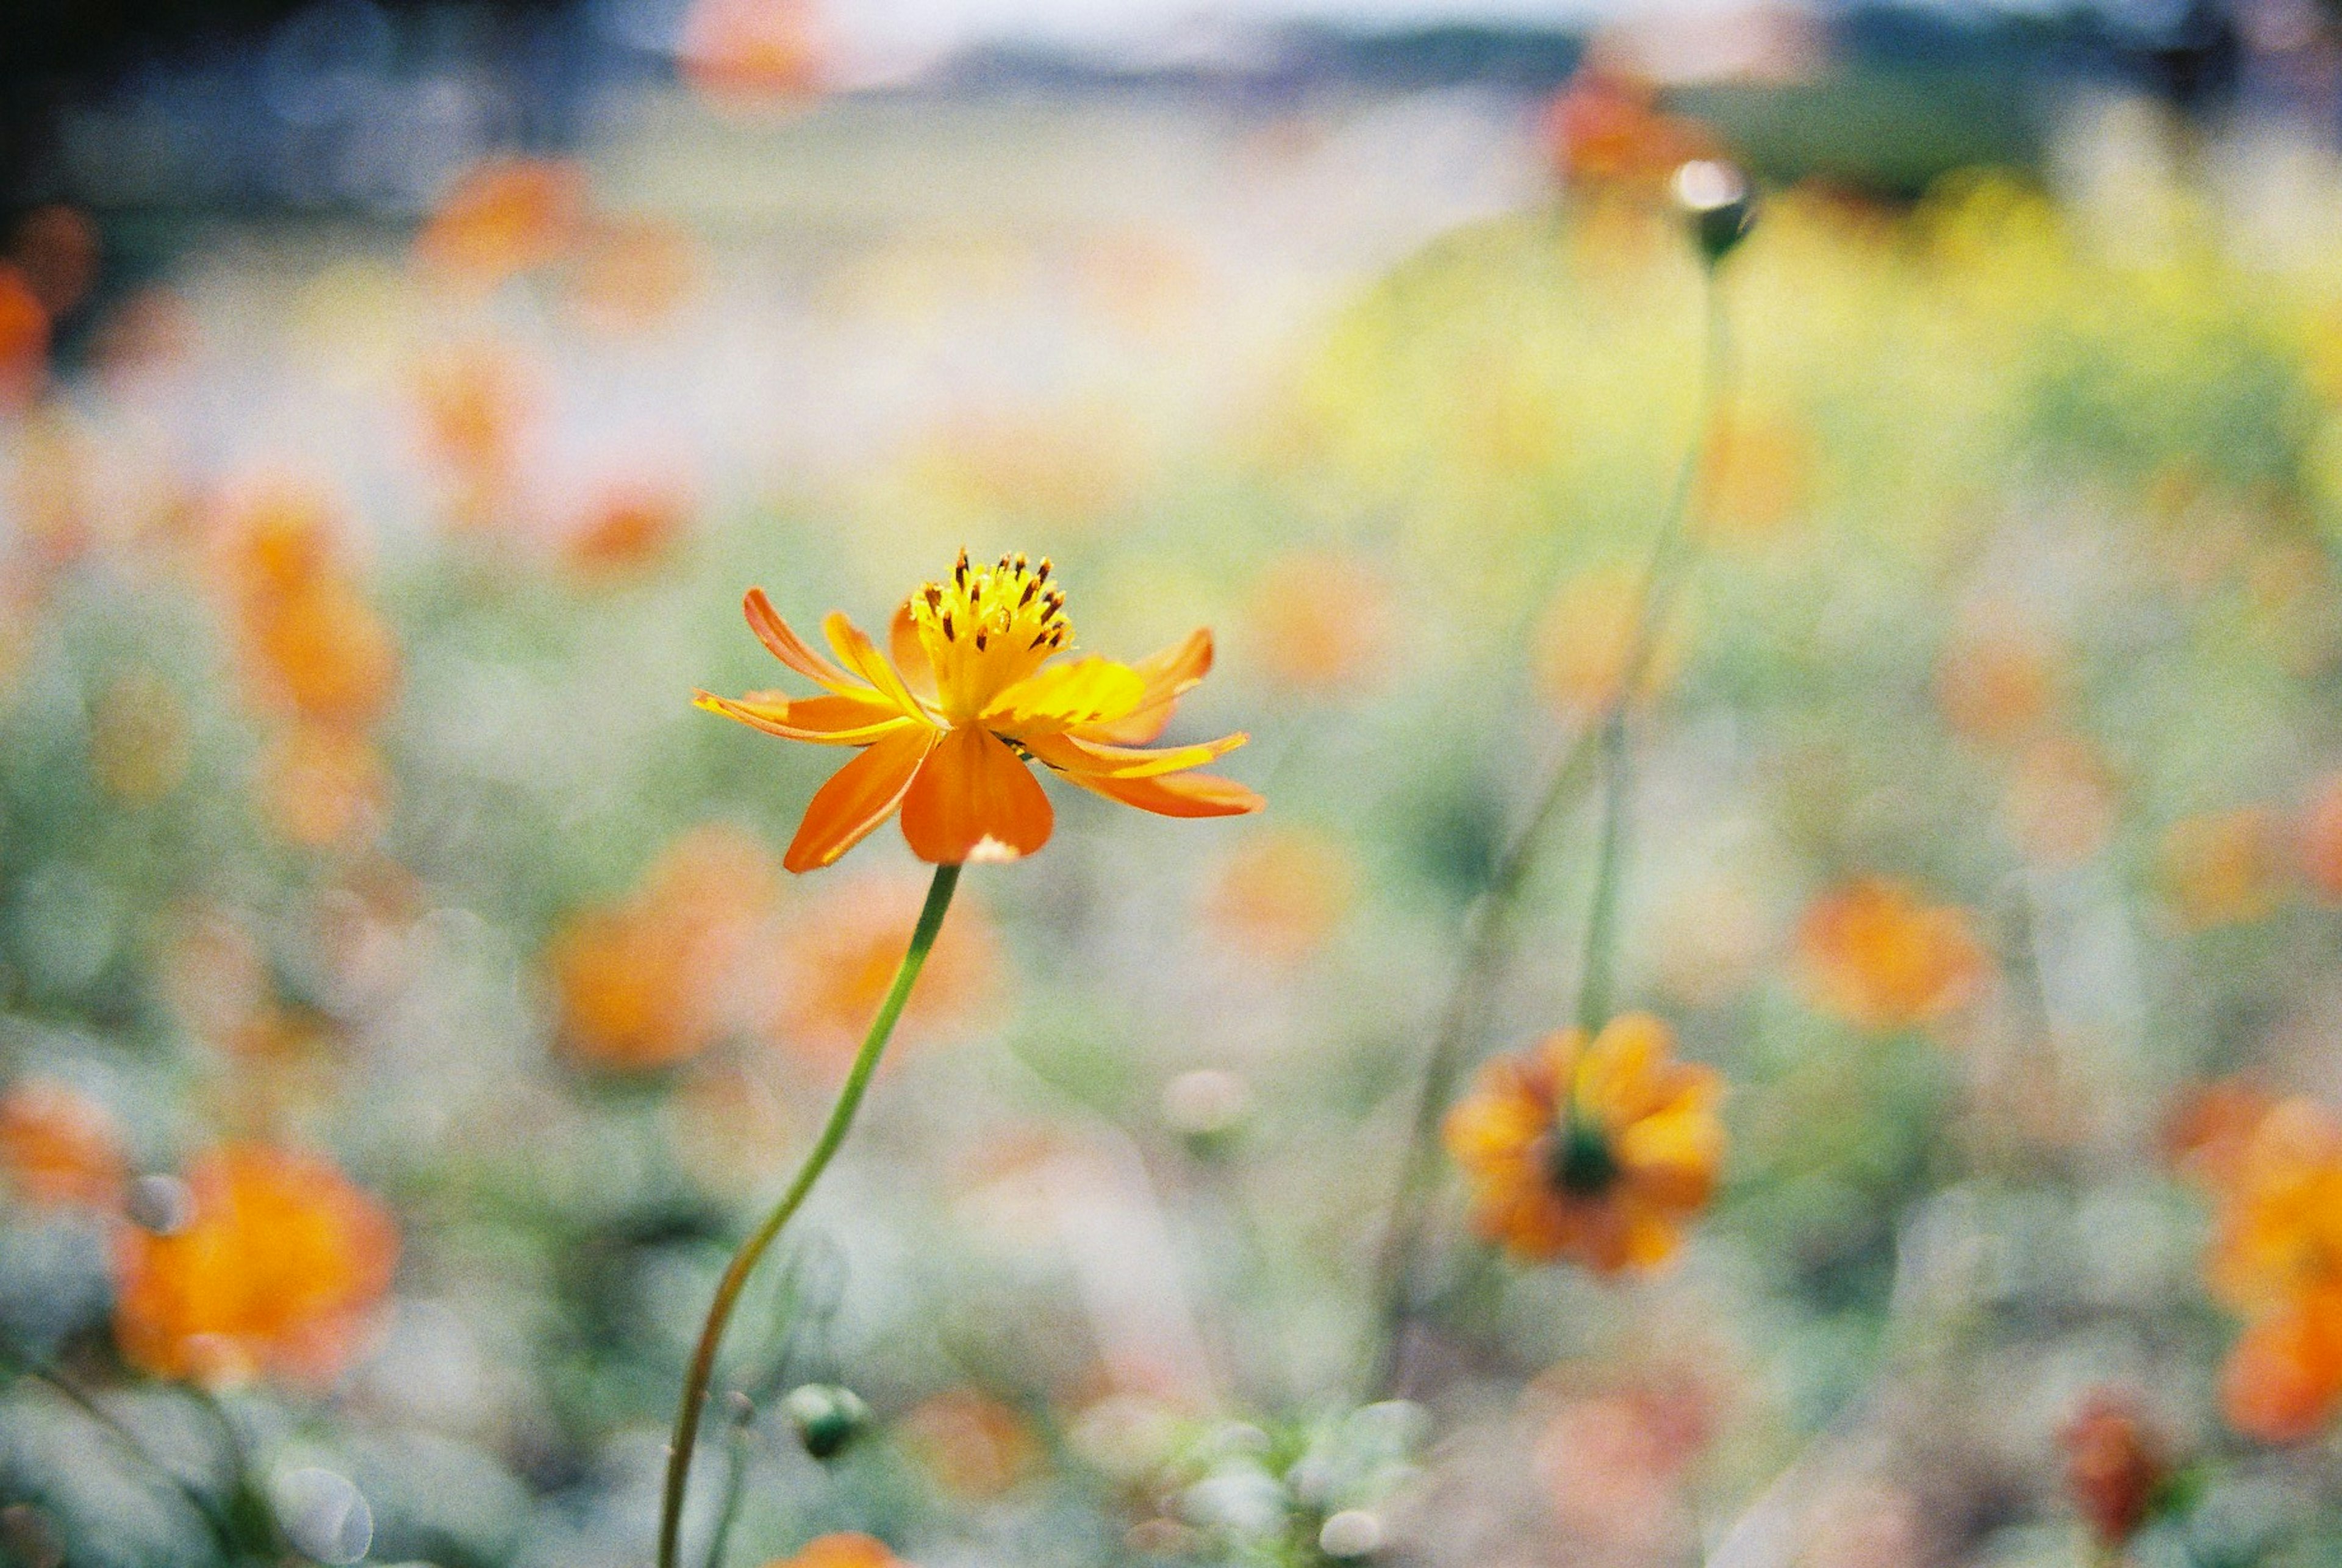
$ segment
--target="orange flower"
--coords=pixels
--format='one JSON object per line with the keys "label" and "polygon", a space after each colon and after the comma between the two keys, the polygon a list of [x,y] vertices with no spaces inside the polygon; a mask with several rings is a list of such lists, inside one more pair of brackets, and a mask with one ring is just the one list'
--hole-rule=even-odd
{"label": "orange flower", "polygon": [[[785,916],[771,1014],[773,1034],[826,1062],[842,1065],[859,1042],[901,961],[904,933],[915,920],[924,892],[916,880],[881,874],[849,878],[824,889],[820,896]],[[981,908],[966,897],[939,934],[898,1025],[898,1038],[930,1036],[980,1014],[1000,969],[998,943]]]}
{"label": "orange flower", "polygon": [[1663,1021],[1635,1013],[1614,1018],[1589,1043],[1583,1028],[1556,1033],[1533,1052],[1492,1062],[1446,1118],[1444,1140],[1471,1182],[1476,1229],[1519,1255],[1542,1261],[1570,1256],[1604,1275],[1656,1265],[1676,1252],[1681,1224],[1704,1206],[1712,1193],[1725,1141],[1716,1109],[1723,1085],[1712,1069],[1671,1061],[1672,1034]]}
{"label": "orange flower", "polygon": [[2249,1313],[2320,1286],[2342,1286],[2342,1122],[2315,1102],[2296,1098],[2278,1103],[2258,1119],[2233,1154],[2207,1267],[2214,1288],[2229,1303]]}
{"label": "orange flower", "polygon": [[1324,947],[1353,904],[1356,876],[1353,858],[1339,840],[1317,831],[1288,828],[1260,833],[1242,842],[1221,866],[1207,896],[1205,912],[1230,944],[1277,964],[1296,964]]}
{"label": "orange flower", "polygon": [[766,1568],[906,1568],[884,1543],[864,1533],[844,1533],[821,1536],[805,1546],[792,1557],[769,1563]]}
{"label": "orange flower", "polygon": [[185,1176],[191,1207],[183,1223],[165,1234],[125,1225],[117,1238],[115,1332],[125,1359],[151,1374],[221,1385],[265,1374],[312,1386],[330,1382],[343,1367],[389,1284],[398,1244],[395,1223],[381,1203],[354,1186],[328,1160],[255,1144],[228,1144],[198,1158]]}
{"label": "orange flower", "polygon": [[2326,904],[2342,904],[2342,772],[2324,779],[2301,815],[2297,831],[2297,852],[2302,874],[2316,896]]}
{"label": "orange flower", "polygon": [[756,923],[767,912],[774,890],[766,850],[752,837],[726,828],[703,828],[683,837],[646,873],[641,891],[622,904],[577,915],[555,937],[546,956],[560,1009],[560,1039],[575,1057],[596,1065],[633,1070],[666,1067],[696,1054],[721,1038],[727,1025],[727,985]]}
{"label": "orange flower", "polygon": [[1833,890],[1813,904],[1802,922],[1797,943],[1807,980],[1822,1008],[1864,1029],[1884,1033],[1930,1022],[1957,1008],[1982,982],[1987,961],[1966,912],[1956,906],[1927,906],[1903,884],[1878,878],[1861,878]]}
{"label": "orange flower", "polygon": [[[1644,609],[1640,575],[1622,568],[1600,568],[1577,575],[1560,589],[1544,616],[1536,640],[1536,680],[1544,695],[1563,713],[1580,716],[1602,711],[1617,699],[1634,661]],[[1654,627],[1633,695],[1637,702],[1647,701],[1674,678],[1683,661],[1683,636],[1678,627]]]}
{"label": "orange flower", "polygon": [[2177,1169],[2217,1193],[2236,1182],[2253,1135],[2278,1101],[2265,1087],[2239,1076],[2195,1086],[2185,1092],[2163,1124],[2161,1143],[2167,1156]]}
{"label": "orange flower", "polygon": [[2251,1323],[2234,1345],[2221,1373],[2220,1394],[2224,1417],[2237,1432],[2272,1444],[2299,1442],[2317,1435],[2342,1411],[2342,1283],[2329,1283],[2290,1298]]}
{"label": "orange flower", "polygon": [[2147,1519],[2170,1473],[2168,1463],[2131,1398],[2109,1390],[2094,1390],[2060,1435],[2067,1456],[2067,1488],[2098,1539],[2110,1546],[2119,1546],[2135,1534]]}
{"label": "orange flower", "polygon": [[1334,692],[1363,684],[1390,654],[1390,591],[1382,577],[1362,560],[1332,554],[1298,554],[1283,558],[1266,573],[1253,596],[1249,614],[1257,663],[1265,676],[1304,692]]}
{"label": "orange flower", "polygon": [[30,403],[46,380],[51,335],[51,321],[33,286],[15,267],[0,264],[0,411],[15,411]]}
{"label": "orange flower", "polygon": [[2270,914],[2277,907],[2282,870],[2281,834],[2277,816],[2265,807],[2250,806],[2187,817],[2172,824],[2164,840],[2161,866],[2167,897],[2184,924],[2196,929],[2255,922]]}
{"label": "orange flower", "polygon": [[931,1396],[905,1414],[898,1425],[899,1433],[946,1490],[966,1499],[987,1499],[1009,1491],[1039,1468],[1043,1453],[1028,1422],[1017,1410],[974,1388],[961,1388]]}
{"label": "orange flower", "polygon": [[1556,173],[1566,182],[1657,187],[1683,162],[1714,153],[1715,138],[1696,122],[1660,112],[1652,87],[1630,74],[1596,64],[1580,70],[1548,104],[1544,115],[1544,138]]}
{"label": "orange flower", "polygon": [[2057,698],[2057,676],[2053,653],[2038,637],[2015,631],[1987,628],[1964,635],[1943,650],[1937,670],[1937,697],[1947,724],[1957,734],[1982,745],[2012,745],[2040,727],[2052,714]]}
{"label": "orange flower", "polygon": [[0,1099],[0,1171],[8,1190],[33,1205],[109,1208],[119,1199],[125,1179],[125,1158],[113,1121],[100,1104],[61,1083],[32,1078],[11,1086]]}
{"label": "orange flower", "polygon": [[692,87],[711,97],[743,105],[802,98],[819,88],[824,55],[812,6],[804,0],[694,0],[685,17],[679,53],[683,75]]}
{"label": "orange flower", "polygon": [[416,258],[435,272],[482,289],[491,289],[512,276],[556,259],[573,241],[586,210],[585,178],[579,167],[561,161],[505,156],[484,160],[460,176],[415,239]]}
{"label": "orange flower", "polygon": [[676,543],[687,528],[691,507],[680,486],[637,482],[612,484],[589,505],[583,526],[566,539],[563,550],[569,566],[581,575],[600,581],[652,564]]}
{"label": "orange flower", "polygon": [[823,629],[844,669],[816,654],[780,619],[761,590],[750,591],[745,607],[751,628],[773,654],[827,694],[807,699],[766,691],[736,701],[697,692],[697,705],[779,737],[863,749],[816,794],[784,860],[791,873],[828,865],[899,810],[906,839],[919,858],[936,864],[1014,860],[1040,849],[1051,835],[1055,813],[1026,764],[1036,760],[1095,794],[1164,815],[1225,816],[1260,809],[1261,797],[1234,782],[1189,771],[1245,743],[1241,733],[1196,745],[1146,750],[1168,723],[1178,697],[1199,682],[1212,662],[1211,638],[1205,631],[1133,666],[1093,656],[1051,665],[1047,661],[1073,639],[1061,590],[1048,583],[1051,564],[1005,555],[994,568],[972,568],[964,549],[948,582],[926,584],[894,616],[891,658],[841,614],[832,613]]}

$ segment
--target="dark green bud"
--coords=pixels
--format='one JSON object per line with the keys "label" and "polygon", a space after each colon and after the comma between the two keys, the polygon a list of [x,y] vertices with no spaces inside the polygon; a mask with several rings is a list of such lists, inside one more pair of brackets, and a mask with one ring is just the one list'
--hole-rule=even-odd
{"label": "dark green bud", "polygon": [[872,1417],[867,1404],[852,1390],[837,1384],[805,1383],[790,1391],[781,1402],[781,1409],[796,1432],[806,1451],[815,1459],[826,1461],[840,1453],[866,1430]]}
{"label": "dark green bud", "polygon": [[1678,166],[1669,186],[1677,206],[1685,214],[1696,245],[1709,266],[1715,265],[1737,246],[1754,226],[1755,201],[1746,175],[1735,165],[1716,160],[1694,160]]}

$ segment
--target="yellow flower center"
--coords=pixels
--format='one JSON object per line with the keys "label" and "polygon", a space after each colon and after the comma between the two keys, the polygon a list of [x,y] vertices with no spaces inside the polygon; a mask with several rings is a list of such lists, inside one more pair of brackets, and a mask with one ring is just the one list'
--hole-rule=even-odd
{"label": "yellow flower center", "polygon": [[1004,556],[991,568],[973,568],[964,548],[948,581],[926,583],[910,600],[910,614],[935,675],[939,708],[953,725],[975,724],[1000,694],[1028,676],[1072,639],[1072,627],[1064,614],[1064,591],[1048,581],[1053,566],[1046,557],[1035,567],[1023,554]]}

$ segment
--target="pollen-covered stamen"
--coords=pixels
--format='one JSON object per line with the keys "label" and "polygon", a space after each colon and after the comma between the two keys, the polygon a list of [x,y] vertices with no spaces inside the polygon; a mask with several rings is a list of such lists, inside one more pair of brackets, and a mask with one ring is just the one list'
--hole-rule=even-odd
{"label": "pollen-covered stamen", "polygon": [[963,549],[947,582],[925,584],[909,604],[910,617],[935,669],[939,705],[951,723],[971,723],[998,694],[1032,673],[1051,654],[1070,643],[1073,630],[1064,615],[1064,591],[1049,581],[1053,564],[1045,557],[1036,565],[1022,554],[1006,554],[989,567],[973,567]]}

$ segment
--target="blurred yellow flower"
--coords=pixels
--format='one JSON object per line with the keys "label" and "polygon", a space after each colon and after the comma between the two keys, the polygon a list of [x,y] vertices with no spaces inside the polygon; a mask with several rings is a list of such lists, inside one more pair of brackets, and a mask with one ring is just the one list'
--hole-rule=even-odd
{"label": "blurred yellow flower", "polygon": [[1724,1086],[1712,1069],[1672,1061],[1673,1035],[1665,1023],[1648,1014],[1632,1014],[1613,1018],[1590,1042],[1583,1028],[1556,1033],[1530,1053],[1491,1062],[1446,1119],[1445,1140],[1472,1187],[1475,1226],[1516,1255],[1537,1260],[1571,1258],[1605,1275],[1656,1266],[1675,1253],[1683,1223],[1706,1204],[1713,1192],[1726,1137],[1716,1110]]}
{"label": "blurred yellow flower", "polygon": [[126,1177],[126,1160],[114,1120],[97,1102],[61,1083],[35,1077],[18,1082],[0,1094],[0,1190],[33,1205],[110,1208],[119,1200]]}
{"label": "blurred yellow flower", "polygon": [[760,589],[745,601],[749,625],[772,654],[826,693],[810,699],[762,691],[736,701],[697,692],[697,705],[778,737],[863,749],[816,794],[784,860],[791,873],[829,865],[899,810],[906,839],[918,857],[934,864],[1014,860],[1038,850],[1051,835],[1055,814],[1027,764],[1036,760],[1094,794],[1171,816],[1221,816],[1259,810],[1261,798],[1240,784],[1189,771],[1245,743],[1241,732],[1206,744],[1146,750],[1169,722],[1177,699],[1208,671],[1213,649],[1205,631],[1133,666],[1094,656],[1049,664],[1073,638],[1061,589],[1050,583],[1051,563],[1006,555],[994,567],[972,567],[964,549],[948,581],[926,584],[894,617],[891,658],[840,613],[826,617],[823,630],[843,669],[816,654],[779,617]]}
{"label": "blurred yellow flower", "polygon": [[185,1173],[187,1213],[171,1215],[164,1232],[126,1224],[117,1233],[115,1333],[125,1360],[153,1375],[222,1386],[266,1376],[309,1387],[327,1383],[342,1370],[388,1287],[399,1245],[390,1213],[321,1157],[247,1144],[225,1145],[200,1157]]}
{"label": "blurred yellow flower", "polygon": [[2279,901],[2284,869],[2281,824],[2270,809],[2256,805],[2187,817],[2173,824],[2165,835],[2160,857],[2164,894],[2184,924],[2196,929],[2255,922],[2274,912]]}
{"label": "blurred yellow flower", "polygon": [[1805,981],[1822,1009],[1868,1031],[1886,1032],[1929,1023],[1955,1010],[1973,994],[1987,974],[1987,960],[1966,911],[1955,906],[1927,906],[1907,885],[1887,879],[1865,877],[1849,882],[1827,893],[1810,906],[1799,926],[1798,949]]}

